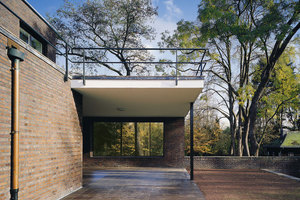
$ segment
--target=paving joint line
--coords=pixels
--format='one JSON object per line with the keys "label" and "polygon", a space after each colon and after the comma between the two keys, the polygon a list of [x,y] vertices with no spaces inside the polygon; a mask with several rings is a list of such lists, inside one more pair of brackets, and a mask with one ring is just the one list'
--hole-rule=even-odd
{"label": "paving joint line", "polygon": [[281,176],[288,178],[293,180],[300,181],[300,178],[289,175],[282,173],[274,171],[267,169],[261,169],[264,171],[275,174]]}

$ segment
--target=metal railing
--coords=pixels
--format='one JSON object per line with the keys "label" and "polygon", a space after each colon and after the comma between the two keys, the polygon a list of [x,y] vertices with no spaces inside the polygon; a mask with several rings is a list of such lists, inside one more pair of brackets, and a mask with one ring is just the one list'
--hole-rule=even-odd
{"label": "metal railing", "polygon": [[[82,77],[83,83],[85,86],[86,80],[86,67],[85,69],[86,64],[141,64],[158,64],[162,65],[164,64],[175,65],[175,80],[176,86],[178,83],[178,74],[179,69],[178,66],[181,65],[186,64],[190,64],[197,65],[197,69],[195,69],[196,75],[197,76],[202,76],[206,64],[203,60],[207,51],[207,49],[203,48],[107,48],[101,47],[103,48],[98,48],[90,47],[92,48],[79,47],[75,47],[71,49],[73,50],[80,50],[81,52],[82,61],[77,61],[71,60],[72,63],[77,64],[82,64]],[[86,51],[88,51],[89,50],[98,50],[109,51],[113,50],[126,51],[137,51],[135,50],[142,51],[172,51],[175,56],[175,61],[129,61],[131,60],[125,61],[96,61],[92,59],[87,59],[86,56]],[[189,54],[195,52],[195,51],[202,52],[202,55],[199,61],[178,61],[178,51],[190,51],[186,54]],[[72,55],[72,52],[69,54]]]}
{"label": "metal railing", "polygon": [[[176,86],[178,83],[178,70],[179,72],[178,65],[190,64],[197,65],[195,76],[202,76],[204,68],[205,68],[206,62],[203,62],[206,53],[207,53],[208,49],[204,48],[124,48],[94,47],[73,47],[58,33],[56,29],[45,20],[26,0],[22,0],[42,21],[48,25],[50,29],[54,32],[58,39],[62,41],[65,45],[63,47],[64,51],[53,44],[47,39],[33,28],[12,10],[0,0],[0,4],[3,6],[16,17],[24,24],[32,29],[32,31],[45,41],[48,44],[55,49],[57,55],[61,55],[61,56],[65,57],[65,73],[64,80],[67,81],[69,77],[69,62],[75,64],[82,64],[82,75],[83,83],[85,86],[86,80],[86,64],[132,64],[158,64],[165,65],[163,64],[175,65],[175,76]],[[123,62],[121,61],[95,61],[95,59],[87,59],[86,55],[86,51],[90,51],[91,50],[99,50],[108,51],[112,50],[133,51],[139,50],[142,51],[171,51],[175,56],[175,61],[133,61],[127,60]],[[194,53],[195,51],[202,52],[202,55],[199,61],[178,61],[178,52],[188,51],[190,52],[186,54]],[[74,55],[72,51],[79,50],[82,52],[81,56],[83,61],[73,60],[70,56]]]}

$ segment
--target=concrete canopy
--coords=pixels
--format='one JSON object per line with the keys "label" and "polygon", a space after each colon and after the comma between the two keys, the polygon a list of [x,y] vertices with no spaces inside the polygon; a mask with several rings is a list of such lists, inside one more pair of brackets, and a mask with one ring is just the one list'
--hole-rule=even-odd
{"label": "concrete canopy", "polygon": [[180,79],[178,81],[178,85],[176,86],[174,77],[170,78],[164,77],[152,79],[142,77],[138,78],[130,78],[126,77],[113,79],[106,78],[91,78],[86,81],[86,85],[84,85],[82,80],[75,79],[71,80],[71,88],[83,95],[83,116],[106,117],[185,117],[189,110],[190,102],[194,102],[202,91],[204,80],[198,77],[191,77]]}

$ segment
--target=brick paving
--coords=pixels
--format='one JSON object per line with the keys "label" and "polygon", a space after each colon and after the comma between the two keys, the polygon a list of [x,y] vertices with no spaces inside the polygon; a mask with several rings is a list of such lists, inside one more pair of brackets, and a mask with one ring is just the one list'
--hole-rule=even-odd
{"label": "brick paving", "polygon": [[194,178],[201,191],[204,193],[206,200],[274,200],[300,200],[300,182],[288,178],[264,171],[260,170],[252,169],[202,169],[200,170],[195,170]]}
{"label": "brick paving", "polygon": [[103,169],[92,168],[88,169],[85,169],[83,173],[83,188],[62,199],[65,200],[82,200],[87,199],[91,200],[100,199],[107,199],[111,200],[118,199],[126,200],[135,199],[150,200],[154,199],[165,200],[177,200],[181,199],[188,200],[204,200],[204,197],[197,185],[189,180],[189,176],[185,169],[163,168],[110,168]]}

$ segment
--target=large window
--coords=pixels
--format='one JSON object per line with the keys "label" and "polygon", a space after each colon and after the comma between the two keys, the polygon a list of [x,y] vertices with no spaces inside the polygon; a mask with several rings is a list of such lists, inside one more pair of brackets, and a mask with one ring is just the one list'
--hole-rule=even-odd
{"label": "large window", "polygon": [[163,122],[94,122],[93,126],[94,144],[94,155],[97,156],[163,156]]}

